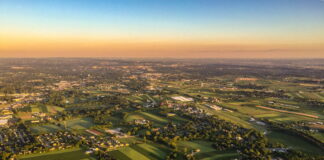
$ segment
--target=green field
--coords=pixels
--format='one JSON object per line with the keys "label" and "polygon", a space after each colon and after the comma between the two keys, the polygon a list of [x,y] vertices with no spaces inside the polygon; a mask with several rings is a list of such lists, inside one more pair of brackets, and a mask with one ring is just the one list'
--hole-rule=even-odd
{"label": "green field", "polygon": [[177,143],[179,144],[177,144],[180,150],[181,149],[187,148],[188,152],[189,151],[193,149],[200,149],[200,151],[201,153],[215,151],[215,150],[212,146],[212,142],[203,141],[199,140],[195,141],[181,141]]}
{"label": "green field", "polygon": [[200,105],[200,107],[209,113],[216,115],[221,119],[228,121],[229,121],[236,124],[247,128],[251,128],[251,124],[248,122],[246,121],[249,119],[248,116],[235,112],[230,113],[232,112],[222,111],[216,111],[207,107],[203,105]]}
{"label": "green field", "polygon": [[51,124],[46,124],[48,125],[44,125],[32,126],[30,128],[32,133],[36,134],[49,133],[58,131],[63,129],[64,128]]}
{"label": "green field", "polygon": [[49,113],[55,113],[59,111],[60,112],[64,110],[64,108],[58,106],[48,105],[46,106]]}
{"label": "green field", "polygon": [[158,126],[162,126],[168,123],[167,118],[162,117],[146,112],[133,112],[129,114],[123,119],[127,122],[131,122],[137,119],[146,119],[153,122],[154,125]]}
{"label": "green field", "polygon": [[142,138],[141,138],[134,136],[129,136],[131,137],[123,138],[119,138],[118,140],[123,143],[133,144],[144,143]]}
{"label": "green field", "polygon": [[[95,126],[94,125],[91,118],[76,118],[74,119],[73,119],[65,121],[66,123],[66,127],[67,129],[78,130],[82,130],[87,129],[93,126]],[[61,126],[58,126],[53,124],[39,125],[35,126],[31,126],[31,129],[32,133],[36,134],[49,133],[58,131],[63,130],[64,130],[65,124],[64,122],[60,122]]]}
{"label": "green field", "polygon": [[118,150],[110,152],[112,156],[118,159],[124,159],[122,160],[127,159],[134,160],[149,160],[149,158],[139,152],[135,150],[131,147],[124,147],[126,148],[122,148]]}
{"label": "green field", "polygon": [[198,140],[196,141],[182,141],[178,143],[178,146],[180,150],[184,150],[186,147],[188,152],[192,150],[199,149],[200,149],[200,152],[196,153],[195,156],[196,158],[206,160],[220,159],[221,160],[229,159],[233,159],[238,157],[238,153],[235,151],[219,151],[215,150],[212,146],[212,142]]}
{"label": "green field", "polygon": [[320,133],[314,133],[316,134],[312,134],[312,136],[319,140],[323,143],[324,143],[324,134]]}
{"label": "green field", "polygon": [[40,112],[40,108],[37,106],[32,106],[31,108],[31,112],[34,113],[39,113]]}
{"label": "green field", "polygon": [[[90,118],[76,118],[74,119],[73,119],[65,121],[66,123],[66,124],[67,129],[78,130],[82,130],[87,129],[95,125],[92,123],[92,119]],[[64,122],[61,122],[62,126],[64,126],[65,125]]]}
{"label": "green field", "polygon": [[136,145],[132,146],[133,149],[141,153],[142,154],[143,154],[150,159],[164,159],[167,155],[167,154],[166,150],[162,150],[160,147],[153,144],[138,144],[140,145]]}
{"label": "green field", "polygon": [[17,159],[24,160],[94,160],[94,158],[89,155],[86,155],[83,150],[82,150],[78,148],[73,148],[75,149],[70,149],[58,151],[56,151],[45,153],[33,154],[21,157]]}
{"label": "green field", "polygon": [[48,109],[46,105],[40,105],[38,106],[40,110],[40,112],[44,113],[48,113]]}
{"label": "green field", "polygon": [[18,111],[17,116],[23,120],[24,121],[30,120],[34,120],[37,118],[32,117],[32,113],[30,112],[19,112]]}
{"label": "green field", "polygon": [[10,105],[6,104],[0,104],[0,109],[5,108],[6,108]]}
{"label": "green field", "polygon": [[322,150],[318,147],[304,139],[300,137],[294,135],[286,134],[288,133],[283,133],[279,131],[272,131],[266,136],[269,138],[270,142],[274,142],[274,143],[278,142],[286,145],[294,149],[306,152],[313,154],[319,154],[324,155]]}
{"label": "green field", "polygon": [[129,147],[127,147],[119,149],[120,150],[111,151],[110,154],[111,155],[115,158],[125,160],[164,160],[167,155],[168,151],[168,150],[164,148],[164,146],[156,144],[150,143],[143,143],[141,144],[132,145]]}
{"label": "green field", "polygon": [[202,160],[226,160],[238,158],[238,153],[235,151],[211,151],[213,152],[208,152],[197,154],[197,157]]}

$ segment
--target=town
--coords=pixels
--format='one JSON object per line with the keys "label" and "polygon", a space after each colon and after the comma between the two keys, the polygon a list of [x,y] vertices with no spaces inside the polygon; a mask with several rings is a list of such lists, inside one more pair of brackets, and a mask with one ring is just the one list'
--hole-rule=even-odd
{"label": "town", "polygon": [[308,65],[302,65],[301,60],[292,60],[284,63],[280,60],[267,60],[262,64],[247,60],[196,60],[192,59],[180,60],[118,59],[49,58],[45,59],[0,59],[0,159],[38,160],[42,159],[55,160],[62,158],[67,159],[180,159],[261,159],[324,159],[324,66],[323,60],[314,60]]}

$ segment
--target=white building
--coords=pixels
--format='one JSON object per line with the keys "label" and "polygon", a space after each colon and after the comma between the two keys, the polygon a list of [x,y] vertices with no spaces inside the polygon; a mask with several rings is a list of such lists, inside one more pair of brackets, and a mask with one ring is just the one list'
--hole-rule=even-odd
{"label": "white building", "polygon": [[172,97],[172,99],[184,102],[188,102],[193,101],[193,98],[191,98],[180,96],[175,96],[177,97]]}
{"label": "white building", "polygon": [[0,122],[0,126],[4,126],[8,124],[8,119],[1,119]]}

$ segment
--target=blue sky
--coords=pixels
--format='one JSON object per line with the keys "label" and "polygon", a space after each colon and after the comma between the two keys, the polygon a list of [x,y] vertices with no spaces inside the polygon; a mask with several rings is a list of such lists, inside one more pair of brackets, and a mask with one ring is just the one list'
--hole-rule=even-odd
{"label": "blue sky", "polygon": [[324,2],[320,0],[0,0],[0,34],[13,37],[12,35],[37,36],[53,36],[58,38],[83,36],[85,38],[89,37],[93,38],[104,39],[111,36],[114,39],[138,39],[149,40],[192,41],[196,40],[200,42],[217,43],[223,39],[230,44],[235,44],[239,43],[241,39],[251,44],[257,43],[300,44],[324,44]]}

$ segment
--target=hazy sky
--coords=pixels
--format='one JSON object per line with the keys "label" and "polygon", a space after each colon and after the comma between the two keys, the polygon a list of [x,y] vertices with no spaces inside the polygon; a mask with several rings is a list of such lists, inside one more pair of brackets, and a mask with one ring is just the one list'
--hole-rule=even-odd
{"label": "hazy sky", "polygon": [[243,57],[252,58],[281,58],[324,57],[324,0],[0,0],[0,57],[135,57],[191,57],[202,58],[206,57],[239,58]]}

